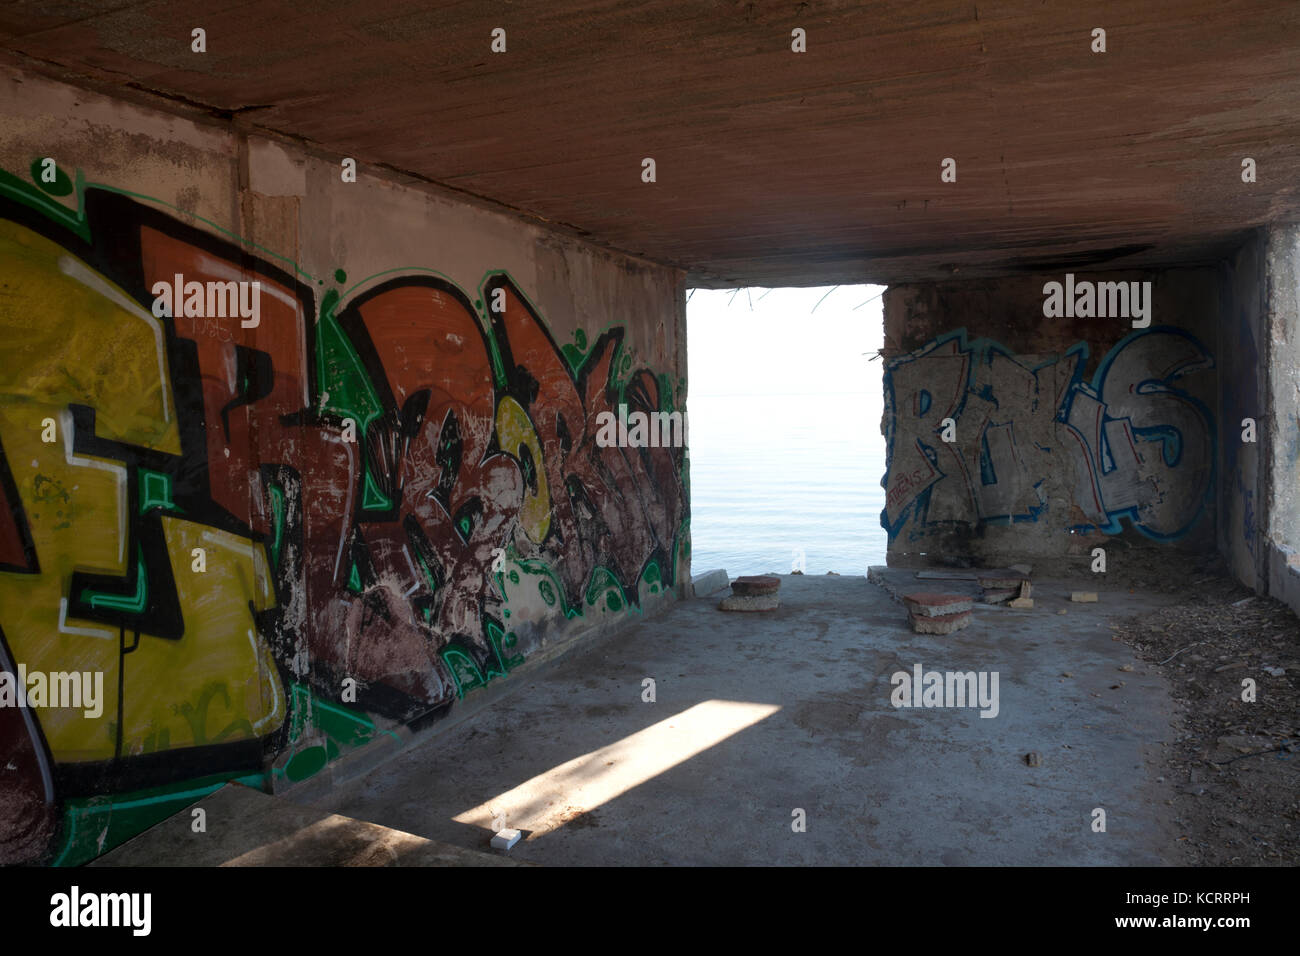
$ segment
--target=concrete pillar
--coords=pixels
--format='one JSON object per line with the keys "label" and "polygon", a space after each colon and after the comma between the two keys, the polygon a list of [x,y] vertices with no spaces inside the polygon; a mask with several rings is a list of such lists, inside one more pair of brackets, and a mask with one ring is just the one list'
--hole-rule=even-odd
{"label": "concrete pillar", "polygon": [[1300,226],[1280,225],[1268,228],[1264,252],[1267,302],[1265,395],[1269,408],[1267,433],[1262,440],[1264,463],[1262,482],[1265,505],[1264,522],[1268,593],[1300,611],[1300,454]]}

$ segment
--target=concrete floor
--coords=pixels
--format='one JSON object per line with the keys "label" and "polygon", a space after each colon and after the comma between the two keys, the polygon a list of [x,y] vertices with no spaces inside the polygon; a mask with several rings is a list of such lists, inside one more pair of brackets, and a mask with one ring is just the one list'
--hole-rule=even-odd
{"label": "concrete floor", "polygon": [[[1172,862],[1165,785],[1156,782],[1161,744],[1171,738],[1174,713],[1164,682],[1111,637],[1108,621],[1170,602],[1168,595],[1102,591],[1100,604],[1069,604],[1067,582],[1036,581],[1034,610],[979,609],[970,627],[949,637],[912,634],[903,607],[863,577],[784,576],[781,610],[762,615],[716,611],[718,595],[686,602],[628,632],[581,647],[520,680],[515,694],[323,796],[288,793],[286,798],[465,848],[483,849],[497,823],[528,832],[511,857],[546,865],[767,864],[858,865],[1153,865]],[[998,671],[1001,713],[989,720],[973,709],[892,707],[890,675],[920,662],[925,670]],[[916,582],[909,570],[888,572],[910,590],[962,590],[959,582]],[[1106,833],[1090,829],[1096,806],[1106,809]],[[655,680],[655,702],[643,702],[643,679]],[[793,832],[796,807],[806,813],[806,832]],[[1023,759],[1030,750],[1042,753],[1042,766],[1029,767]]]}
{"label": "concrete floor", "polygon": [[[361,867],[384,866],[417,867],[447,866],[451,867],[517,865],[499,855],[450,846],[390,828],[300,806],[232,782],[90,863],[92,867],[208,866],[251,867]],[[195,832],[196,811],[203,810],[203,828]]]}

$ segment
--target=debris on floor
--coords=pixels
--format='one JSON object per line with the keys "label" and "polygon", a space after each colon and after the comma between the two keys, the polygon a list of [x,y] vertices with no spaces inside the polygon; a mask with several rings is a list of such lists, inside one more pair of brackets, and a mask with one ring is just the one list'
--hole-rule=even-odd
{"label": "debris on floor", "polygon": [[974,571],[959,571],[924,569],[915,572],[915,577],[919,580],[956,580],[973,581],[978,578],[978,573]]}
{"label": "debris on floor", "polygon": [[928,617],[911,616],[910,621],[913,631],[920,634],[943,635],[949,634],[964,628],[969,625],[972,615],[969,611],[942,616]]}
{"label": "debris on floor", "polygon": [[[867,580],[885,589],[894,599],[908,606],[910,620],[917,631],[916,620],[922,616],[933,618],[961,615],[976,608],[981,610],[1032,609],[1035,605],[1031,578],[1032,566],[1023,564],[1008,568],[953,570],[920,569],[913,571],[877,566],[869,568]],[[920,581],[946,581],[963,593],[940,594],[907,592],[904,576],[911,576]],[[966,626],[969,618],[958,616],[950,620],[923,625],[925,633],[946,634]],[[953,606],[918,611],[915,599],[927,599],[936,597],[948,598]]]}
{"label": "debris on floor", "polygon": [[1099,599],[1097,592],[1085,591],[1073,591],[1070,596],[1070,600],[1075,603],[1097,603]]}
{"label": "debris on floor", "polygon": [[1185,601],[1129,620],[1115,627],[1116,635],[1168,681],[1174,698],[1180,702],[1175,739],[1167,747],[1165,772],[1173,787],[1171,815],[1178,832],[1176,843],[1190,865],[1294,865],[1300,861],[1300,704],[1295,675],[1300,664],[1300,621],[1290,609],[1272,598],[1255,596],[1224,575],[1188,588]]}
{"label": "debris on floor", "polygon": [[491,846],[496,849],[504,850],[508,851],[521,839],[521,831],[517,829],[502,829],[495,834],[491,840]]}
{"label": "debris on floor", "polygon": [[730,584],[734,595],[741,596],[758,596],[778,593],[780,585],[780,578],[774,575],[750,575],[737,578]]}
{"label": "debris on floor", "polygon": [[944,635],[966,627],[970,622],[974,602],[966,595],[923,592],[904,595],[904,604],[908,610],[910,623],[914,633]]}
{"label": "debris on floor", "polygon": [[[983,588],[983,601],[987,604],[1006,605],[1013,608],[1032,608],[1034,603],[1031,597],[1033,585],[1027,576],[1015,577],[1011,572],[1017,575],[1028,574],[1017,569],[1009,569],[1009,572],[992,572],[981,574],[978,582]],[[1028,568],[1022,565],[1017,568]]]}
{"label": "debris on floor", "polygon": [[731,583],[732,594],[722,599],[718,606],[722,611],[770,611],[779,608],[779,595],[780,579],[773,575],[740,576]]}
{"label": "debris on floor", "polygon": [[1013,589],[1018,590],[1029,580],[1019,573],[1007,569],[984,573],[980,574],[977,579],[980,586],[985,589]]}
{"label": "debris on floor", "polygon": [[691,575],[691,581],[692,593],[697,597],[710,595],[730,586],[730,578],[724,569],[714,569],[709,571]]}

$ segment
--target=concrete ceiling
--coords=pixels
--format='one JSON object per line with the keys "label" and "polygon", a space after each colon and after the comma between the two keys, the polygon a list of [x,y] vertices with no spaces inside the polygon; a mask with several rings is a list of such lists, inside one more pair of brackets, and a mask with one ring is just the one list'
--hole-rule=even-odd
{"label": "concrete ceiling", "polygon": [[[27,68],[133,98],[165,96],[179,109],[214,113],[499,203],[609,246],[688,269],[693,284],[709,286],[895,282],[1103,264],[1126,267],[1217,258],[1261,222],[1300,219],[1300,4],[1290,0],[1150,0],[1119,2],[920,0],[777,2],[718,0],[518,0],[431,3],[393,0],[156,0],[116,3],[19,1],[0,6],[0,48]],[[490,30],[507,29],[507,54],[490,53]],[[190,53],[190,30],[206,29],[208,53]],[[1241,182],[1241,158],[1257,160],[1258,183]],[[939,181],[943,158],[957,159],[957,183]],[[1106,29],[1107,53],[1090,52],[1092,28]],[[807,53],[790,52],[794,27],[807,30]],[[641,182],[642,158],[656,159],[657,183]]]}

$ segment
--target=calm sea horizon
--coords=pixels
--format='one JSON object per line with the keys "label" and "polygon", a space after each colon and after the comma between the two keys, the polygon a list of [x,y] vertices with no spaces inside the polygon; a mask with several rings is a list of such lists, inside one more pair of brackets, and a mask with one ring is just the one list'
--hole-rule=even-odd
{"label": "calm sea horizon", "polygon": [[885,470],[884,443],[879,431],[882,400],[879,390],[806,394],[742,394],[689,396],[692,557],[693,574],[722,567],[730,575],[790,572],[801,551],[806,574],[866,574],[869,565],[884,563],[887,537],[879,522],[885,494],[880,482]]}

